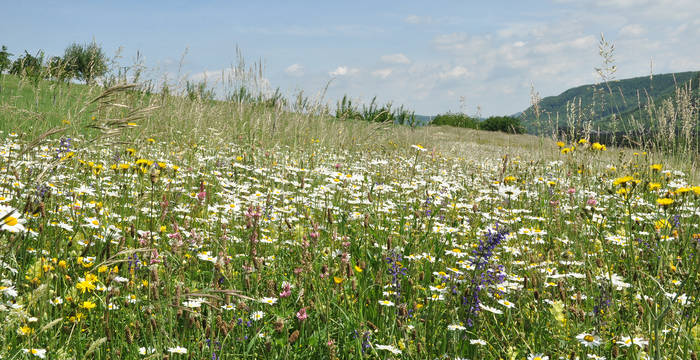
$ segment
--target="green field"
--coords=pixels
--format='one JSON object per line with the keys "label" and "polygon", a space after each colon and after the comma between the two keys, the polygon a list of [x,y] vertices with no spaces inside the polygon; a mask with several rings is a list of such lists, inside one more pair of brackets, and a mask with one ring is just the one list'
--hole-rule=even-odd
{"label": "green field", "polygon": [[437,126],[414,129],[397,125],[335,119],[324,106],[310,101],[298,108],[253,101],[216,101],[152,92],[125,85],[110,88],[44,81],[35,83],[0,74],[0,224],[0,358],[96,359],[381,358],[410,359],[693,359],[700,350],[699,302],[700,292],[700,180],[694,158],[635,149],[604,148],[580,139],[558,144],[550,139]]}

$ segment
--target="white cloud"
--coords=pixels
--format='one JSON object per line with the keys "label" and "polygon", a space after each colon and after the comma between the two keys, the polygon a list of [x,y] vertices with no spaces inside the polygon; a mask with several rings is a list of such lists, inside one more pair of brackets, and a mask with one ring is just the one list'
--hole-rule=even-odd
{"label": "white cloud", "polygon": [[388,77],[393,71],[392,69],[387,68],[385,69],[380,69],[376,70],[371,73],[373,76],[378,77],[384,79]]}
{"label": "white cloud", "polygon": [[439,77],[443,79],[453,79],[458,78],[469,77],[471,74],[466,67],[462,66],[456,66],[451,69],[447,71],[439,73]]}
{"label": "white cloud", "polygon": [[303,71],[304,69],[302,65],[296,63],[289,66],[285,69],[285,73],[289,75],[296,76],[302,76],[304,72]]}
{"label": "white cloud", "polygon": [[611,7],[622,8],[637,7],[644,6],[650,1],[646,0],[596,0],[595,5],[603,7]]}
{"label": "white cloud", "polygon": [[403,20],[406,22],[412,24],[429,24],[433,22],[433,18],[429,16],[409,15]]}
{"label": "white cloud", "polygon": [[[512,113],[525,109],[529,104],[530,84],[534,82],[537,91],[543,96],[556,95],[571,87],[601,81],[594,70],[603,61],[598,54],[599,31],[605,31],[606,39],[615,45],[616,79],[648,75],[650,59],[654,59],[654,73],[663,73],[675,71],[697,70],[700,66],[700,47],[682,45],[700,41],[700,19],[690,15],[700,13],[700,0],[647,0],[647,6],[633,6],[630,0],[612,0],[599,4],[602,0],[549,0],[560,3],[547,12],[547,16],[524,15],[514,22],[501,21],[499,26],[489,29],[467,26],[462,27],[446,26],[442,16],[447,12],[434,12],[431,16],[413,15],[403,18],[403,31],[412,30],[406,23],[431,29],[426,34],[433,37],[426,42],[417,37],[415,43],[394,52],[370,52],[368,63],[352,63],[363,70],[353,69],[349,63],[340,66],[348,57],[340,57],[324,71],[316,72],[322,82],[327,75],[342,78],[330,85],[328,98],[345,94],[367,97],[378,95],[379,99],[405,105],[422,114],[433,114],[462,108],[457,98],[464,96],[467,100],[464,110],[472,114],[480,104],[483,115]],[[425,47],[430,56],[418,56],[417,49]],[[313,77],[310,65],[306,65],[305,76]],[[379,61],[379,65],[370,68],[372,58]]]}
{"label": "white cloud", "polygon": [[392,64],[408,64],[411,62],[409,58],[405,55],[401,53],[399,53],[395,54],[385,55],[381,56],[381,61]]}
{"label": "white cloud", "polygon": [[630,24],[625,26],[620,29],[619,34],[622,36],[636,37],[642,35],[646,33],[646,29],[640,25],[638,24]]}
{"label": "white cloud", "polygon": [[330,72],[329,73],[330,76],[340,76],[351,75],[355,74],[359,72],[359,70],[355,68],[349,68],[346,66],[338,66],[336,69]]}

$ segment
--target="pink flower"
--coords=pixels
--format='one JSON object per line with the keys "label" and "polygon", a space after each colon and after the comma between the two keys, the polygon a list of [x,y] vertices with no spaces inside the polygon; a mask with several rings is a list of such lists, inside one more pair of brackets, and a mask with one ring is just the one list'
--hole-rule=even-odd
{"label": "pink flower", "polygon": [[308,317],[307,313],[306,312],[306,308],[304,307],[302,307],[296,314],[297,319],[300,321],[305,321]]}
{"label": "pink flower", "polygon": [[291,294],[291,284],[290,284],[286,282],[283,285],[283,290],[280,294],[280,297],[283,298],[289,297]]}
{"label": "pink flower", "polygon": [[589,198],[587,201],[587,205],[591,206],[595,206],[597,203],[597,201],[593,198]]}

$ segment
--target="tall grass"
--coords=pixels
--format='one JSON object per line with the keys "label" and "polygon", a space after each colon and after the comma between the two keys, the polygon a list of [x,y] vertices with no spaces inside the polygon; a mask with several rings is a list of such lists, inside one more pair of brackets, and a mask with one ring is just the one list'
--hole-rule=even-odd
{"label": "tall grass", "polygon": [[[52,89],[74,97],[56,100],[57,106],[44,105],[52,83],[24,84],[22,78],[3,77],[2,105],[9,109],[0,142],[0,354],[3,358],[99,359],[264,358],[550,359],[568,358],[691,359],[700,350],[698,312],[700,257],[700,188],[688,174],[648,154],[606,150],[577,139],[562,152],[548,139],[445,127],[413,128],[333,117],[322,100],[298,94],[294,101],[283,100],[259,78],[261,66],[240,66],[221,75],[231,83],[226,99],[212,99],[204,87],[181,78],[154,91],[150,84],[133,84],[124,73],[103,87],[64,83]],[[35,123],[22,122],[30,114],[37,114]]]}

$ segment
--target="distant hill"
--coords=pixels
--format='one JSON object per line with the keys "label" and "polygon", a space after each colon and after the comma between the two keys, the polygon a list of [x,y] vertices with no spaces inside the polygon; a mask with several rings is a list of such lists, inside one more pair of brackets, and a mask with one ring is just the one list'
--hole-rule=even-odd
{"label": "distant hill", "polygon": [[612,81],[607,84],[603,83],[584,85],[569,89],[557,96],[544,97],[540,103],[540,123],[539,125],[532,106],[519,114],[521,121],[529,133],[538,133],[541,128],[543,132],[551,131],[550,123],[557,128],[565,127],[567,123],[567,114],[571,113],[573,109],[577,117],[592,122],[594,129],[609,130],[608,124],[612,114],[620,115],[624,118],[632,114],[638,114],[640,109],[646,105],[649,97],[656,104],[660,104],[662,100],[672,96],[677,86],[684,86],[690,82],[697,95],[700,81],[700,72],[695,71],[655,75]]}

